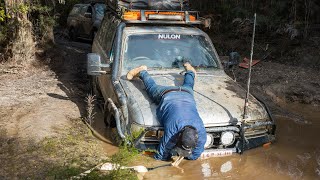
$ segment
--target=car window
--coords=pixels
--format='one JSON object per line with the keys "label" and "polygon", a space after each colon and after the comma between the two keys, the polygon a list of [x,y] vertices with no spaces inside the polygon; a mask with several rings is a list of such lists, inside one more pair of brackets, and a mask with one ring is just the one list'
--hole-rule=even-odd
{"label": "car window", "polygon": [[108,57],[110,57],[110,51],[117,27],[119,23],[120,22],[114,22],[116,21],[114,17],[110,16],[110,15],[108,12],[103,18],[102,23],[97,33],[97,37],[98,36],[96,39],[100,45],[103,50],[104,50]]}
{"label": "car window", "polygon": [[118,24],[116,23],[110,23],[108,32],[107,33],[105,39],[105,43],[107,54],[110,55],[111,53],[111,48],[113,41],[114,38],[116,33],[115,34]]}
{"label": "car window", "polygon": [[105,4],[95,4],[94,9],[95,7],[96,15],[99,16],[104,16],[104,15],[106,8]]}
{"label": "car window", "polygon": [[72,15],[70,16],[74,15],[79,14],[81,7],[82,6],[74,6],[69,15]]}
{"label": "car window", "polygon": [[86,12],[89,13],[93,14],[92,13],[92,7],[90,6],[88,7]]}
{"label": "car window", "polygon": [[84,13],[87,12],[88,6],[86,5],[81,7],[81,12],[80,10],[81,15],[82,15],[86,14]]}
{"label": "car window", "polygon": [[199,35],[171,34],[144,34],[142,35],[129,35],[126,41],[126,46],[124,50],[124,68],[128,70],[134,67],[142,65],[147,65],[148,67],[171,68],[182,68],[185,61],[189,61],[194,66],[205,68],[218,68],[218,61],[213,49],[213,48],[205,36]]}

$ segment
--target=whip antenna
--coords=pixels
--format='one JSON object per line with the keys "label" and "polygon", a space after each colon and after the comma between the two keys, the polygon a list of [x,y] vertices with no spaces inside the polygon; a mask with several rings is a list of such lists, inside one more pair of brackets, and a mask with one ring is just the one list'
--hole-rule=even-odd
{"label": "whip antenna", "polygon": [[247,91],[246,95],[245,102],[244,110],[243,119],[247,119],[247,114],[249,103],[249,94],[250,88],[251,74],[251,70],[253,55],[254,42],[255,36],[256,19],[256,12],[254,15],[254,21],[253,30],[251,46],[251,51],[249,65],[249,72],[247,84]]}
{"label": "whip antenna", "polygon": [[254,19],[253,32],[252,36],[251,51],[249,65],[249,72],[247,84],[247,91],[245,101],[244,111],[243,118],[241,125],[241,129],[240,133],[241,137],[241,144],[240,154],[242,154],[244,152],[246,144],[248,143],[248,141],[245,136],[245,125],[247,117],[247,113],[249,104],[249,92],[250,88],[251,72],[252,61],[253,55],[254,41],[255,35],[256,17],[256,12],[254,15]]}

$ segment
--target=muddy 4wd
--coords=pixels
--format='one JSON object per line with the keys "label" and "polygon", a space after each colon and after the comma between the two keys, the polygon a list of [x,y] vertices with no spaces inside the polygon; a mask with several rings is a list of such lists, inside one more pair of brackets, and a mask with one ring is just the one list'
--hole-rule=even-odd
{"label": "muddy 4wd", "polygon": [[[134,132],[142,132],[134,142],[136,147],[141,149],[156,148],[163,133],[163,128],[156,117],[156,105],[148,97],[141,80],[128,81],[125,76],[129,70],[141,65],[148,65],[148,71],[158,84],[180,86],[183,81],[183,62],[188,61],[197,69],[197,76],[195,80],[194,95],[199,113],[204,123],[207,134],[207,140],[202,158],[213,156],[231,154],[236,152],[241,153],[245,150],[259,146],[274,140],[275,125],[271,115],[264,103],[250,95],[247,118],[243,120],[243,113],[246,91],[225,73],[216,51],[208,35],[194,25],[204,23],[197,19],[197,12],[180,11],[176,13],[180,17],[160,11],[152,12],[138,10],[131,14],[123,14],[130,19],[117,18],[110,13],[106,13],[101,27],[93,43],[92,53],[88,54],[88,73],[91,77],[93,90],[95,94],[103,99],[103,108],[106,124],[117,130],[117,135],[123,139]],[[132,19],[132,14],[138,14],[136,19]]]}

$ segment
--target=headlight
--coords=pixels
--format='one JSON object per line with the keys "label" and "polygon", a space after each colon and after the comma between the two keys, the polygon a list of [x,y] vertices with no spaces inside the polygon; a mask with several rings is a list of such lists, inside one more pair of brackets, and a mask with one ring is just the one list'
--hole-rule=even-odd
{"label": "headlight", "polygon": [[204,147],[206,150],[208,148],[213,144],[214,138],[212,134],[207,133],[207,139],[205,144]]}
{"label": "headlight", "polygon": [[223,132],[221,135],[221,140],[220,138],[222,145],[227,146],[233,144],[234,140],[235,140],[235,136],[233,132],[231,131],[225,131],[227,132]]}

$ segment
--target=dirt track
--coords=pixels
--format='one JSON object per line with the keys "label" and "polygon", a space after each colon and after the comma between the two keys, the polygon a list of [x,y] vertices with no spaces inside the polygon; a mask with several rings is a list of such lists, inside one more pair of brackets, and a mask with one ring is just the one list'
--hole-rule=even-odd
{"label": "dirt track", "polygon": [[[22,67],[16,67],[0,66],[0,115],[1,119],[0,124],[1,139],[0,152],[0,160],[2,163],[2,168],[0,168],[0,179],[9,179],[15,177],[32,177],[30,178],[50,177],[50,173],[62,167],[69,169],[68,163],[75,159],[79,161],[77,167],[84,161],[88,161],[84,167],[96,164],[98,161],[106,158],[100,143],[91,134],[81,120],[81,117],[85,117],[85,99],[88,86],[85,70],[85,55],[90,49],[90,45],[82,43],[72,43],[63,41],[48,53],[39,55],[45,59],[40,68],[23,69]],[[56,150],[60,153],[52,152]]]}
{"label": "dirt track", "polygon": [[[86,115],[84,101],[88,87],[85,66],[85,55],[90,49],[90,44],[72,43],[62,40],[55,48],[40,56],[45,62],[46,66],[39,68],[25,69],[17,67],[0,66],[0,132],[1,136],[0,159],[3,165],[0,171],[0,179],[15,177],[25,178],[30,177],[47,177],[53,166],[45,167],[50,163],[60,167],[70,167],[61,165],[75,157],[85,157],[88,167],[105,158],[101,144],[92,137],[80,119]],[[319,107],[320,101],[320,78],[317,70],[279,64],[265,61],[254,66],[252,80],[252,91],[269,103],[276,115],[290,116],[297,120],[303,120],[303,116],[286,110],[280,106],[285,102],[298,102],[310,104],[315,107]],[[53,145],[61,149],[61,157],[51,157],[46,150],[49,140],[57,138],[69,137],[70,133],[72,137],[82,136],[65,144],[69,147]],[[247,73],[245,69],[236,69],[235,74],[237,79],[241,84],[245,85]],[[73,152],[71,157],[67,153]]]}

